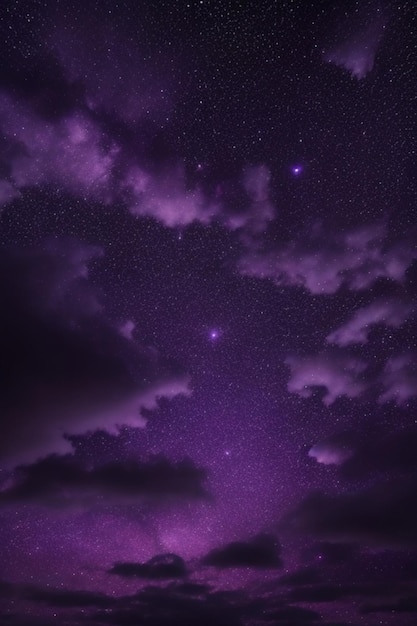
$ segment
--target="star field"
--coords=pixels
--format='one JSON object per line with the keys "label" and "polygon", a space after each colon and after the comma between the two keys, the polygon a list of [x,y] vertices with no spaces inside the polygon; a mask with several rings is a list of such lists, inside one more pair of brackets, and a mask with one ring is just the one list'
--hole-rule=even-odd
{"label": "star field", "polygon": [[416,16],[411,2],[346,2],[342,0],[237,2],[206,0],[147,2],[18,0],[0,9],[2,63],[0,70],[0,407],[2,426],[0,457],[0,624],[21,625],[209,626],[413,626],[417,613],[417,486],[416,203],[415,166]]}

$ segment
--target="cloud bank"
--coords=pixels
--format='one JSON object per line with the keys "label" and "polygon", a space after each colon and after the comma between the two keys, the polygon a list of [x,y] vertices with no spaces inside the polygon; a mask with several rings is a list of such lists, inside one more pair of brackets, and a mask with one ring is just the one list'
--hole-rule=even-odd
{"label": "cloud bank", "polygon": [[6,465],[27,462],[54,452],[64,454],[73,450],[66,435],[82,434],[99,428],[116,434],[121,426],[144,427],[141,409],[156,407],[159,398],[190,393],[188,376],[177,366],[162,358],[153,350],[143,348],[139,343],[122,335],[118,328],[107,319],[88,276],[89,266],[101,253],[100,249],[72,240],[53,239],[38,247],[17,251],[0,252],[0,319],[2,326],[1,350],[3,355],[0,387],[3,430],[0,446],[1,463]]}

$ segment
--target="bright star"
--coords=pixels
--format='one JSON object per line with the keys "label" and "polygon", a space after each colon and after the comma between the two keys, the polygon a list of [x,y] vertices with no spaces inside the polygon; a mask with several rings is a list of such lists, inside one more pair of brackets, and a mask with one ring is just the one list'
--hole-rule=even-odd
{"label": "bright star", "polygon": [[291,167],[291,170],[294,176],[297,176],[301,174],[303,170],[303,167],[300,165],[296,165]]}

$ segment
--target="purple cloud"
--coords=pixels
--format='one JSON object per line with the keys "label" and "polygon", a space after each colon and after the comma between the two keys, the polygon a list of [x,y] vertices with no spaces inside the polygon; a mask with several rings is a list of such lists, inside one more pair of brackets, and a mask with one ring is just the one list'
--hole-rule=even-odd
{"label": "purple cloud", "polygon": [[398,405],[404,405],[411,399],[417,397],[417,361],[414,354],[410,353],[392,357],[387,360],[382,376],[382,383],[385,391],[379,397],[380,403],[387,403],[392,401]]}
{"label": "purple cloud", "polygon": [[270,198],[270,171],[263,165],[245,167],[239,180],[233,183],[242,197],[241,205],[237,211],[234,200],[216,192],[209,193],[188,180],[184,165],[179,159],[152,172],[151,167],[142,165],[140,157],[134,156],[113,136],[109,128],[104,126],[84,108],[68,111],[61,117],[44,117],[29,103],[22,103],[14,96],[4,93],[0,97],[0,126],[8,145],[3,164],[8,173],[8,179],[0,181],[0,206],[8,204],[26,188],[45,185],[54,185],[79,197],[87,197],[105,203],[116,201],[128,208],[133,215],[151,217],[169,228],[183,227],[195,222],[207,224],[217,220],[233,231],[239,229],[251,235],[262,232],[275,214]]}
{"label": "purple cloud", "polygon": [[315,459],[318,463],[326,465],[341,465],[354,455],[354,447],[352,444],[352,437],[345,434],[330,437],[313,445],[308,452],[308,456]]}
{"label": "purple cloud", "polygon": [[362,27],[356,27],[356,31],[352,35],[351,30],[348,37],[326,50],[323,55],[324,60],[346,70],[353,76],[359,80],[365,78],[368,73],[373,70],[376,55],[383,36],[386,23],[385,18],[378,13],[377,15],[372,15]]}
{"label": "purple cloud", "polygon": [[312,397],[314,387],[325,388],[323,403],[327,406],[331,405],[337,398],[344,396],[350,398],[358,398],[367,388],[366,384],[359,379],[360,375],[364,372],[367,366],[362,360],[342,354],[323,353],[315,356],[293,357],[288,357],[285,362],[291,368],[291,375],[287,387],[289,392],[304,398]]}
{"label": "purple cloud", "polygon": [[358,343],[365,344],[368,342],[368,336],[371,331],[373,326],[380,324],[394,328],[400,327],[406,320],[413,310],[411,304],[397,300],[392,299],[388,300],[379,300],[371,304],[356,311],[352,317],[343,325],[329,334],[326,339],[327,343],[335,344],[342,347]]}
{"label": "purple cloud", "polygon": [[153,217],[168,227],[178,227],[185,226],[194,222],[209,223],[219,210],[218,206],[208,200],[198,187],[192,188],[188,187],[183,165],[179,164],[159,175],[152,175],[137,167],[132,167],[127,174],[123,184],[130,211],[135,215]]}
{"label": "purple cloud", "polygon": [[404,279],[405,272],[417,254],[415,248],[407,241],[399,245],[390,245],[386,242],[387,234],[386,226],[379,224],[374,224],[349,231],[330,234],[318,227],[301,239],[293,241],[278,250],[247,252],[239,261],[238,268],[242,274],[272,280],[276,285],[300,286],[315,294],[328,294],[337,292],[342,286],[354,291],[367,289],[380,278],[385,278],[400,282]]}
{"label": "purple cloud", "polygon": [[0,456],[3,466],[31,461],[51,453],[65,454],[72,451],[72,446],[66,435],[84,434],[98,429],[117,434],[121,426],[143,427],[146,422],[140,411],[145,408],[151,409],[156,407],[161,397],[171,398],[177,395],[190,393],[188,375],[180,368],[160,357],[155,350],[143,348],[136,339],[124,337],[119,328],[107,319],[88,277],[88,267],[101,251],[75,241],[57,240],[38,248],[0,255],[0,322],[4,331],[1,346],[3,366],[0,384],[0,410],[4,419],[0,448]]}
{"label": "purple cloud", "polygon": [[4,93],[0,97],[0,127],[10,146],[12,155],[7,165],[10,170],[10,182],[8,187],[3,187],[2,200],[7,203],[16,196],[22,188],[52,183],[78,195],[84,195],[105,201],[109,199],[111,175],[118,149],[114,143],[108,141],[106,146],[100,130],[94,122],[83,114],[74,112],[58,120],[48,120],[41,117],[29,106]]}
{"label": "purple cloud", "polygon": [[269,168],[265,165],[259,165],[246,167],[242,175],[241,184],[246,195],[245,201],[243,204],[243,211],[232,213],[229,207],[224,221],[227,227],[233,230],[240,229],[244,229],[247,233],[255,235],[264,231],[269,222],[273,220],[275,216],[275,210],[271,199],[270,180],[271,176]]}

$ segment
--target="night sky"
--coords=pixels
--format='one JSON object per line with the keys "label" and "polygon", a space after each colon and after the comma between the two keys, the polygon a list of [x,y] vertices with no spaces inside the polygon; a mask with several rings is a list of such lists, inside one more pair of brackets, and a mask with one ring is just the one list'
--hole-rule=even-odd
{"label": "night sky", "polygon": [[417,13],[414,1],[190,0],[4,0],[0,10],[0,626],[414,626],[417,622],[417,228],[416,209]]}

